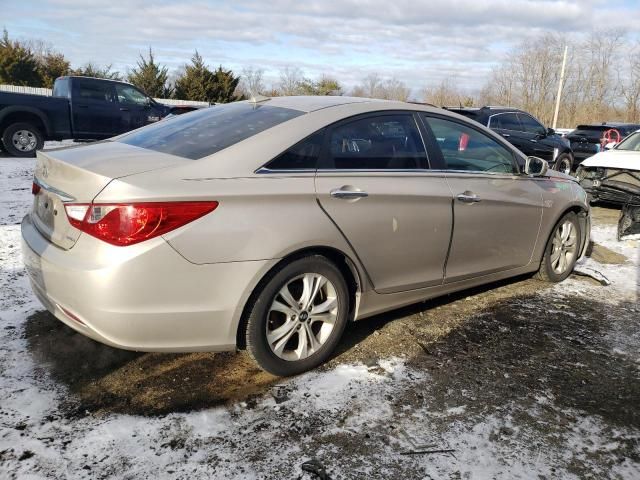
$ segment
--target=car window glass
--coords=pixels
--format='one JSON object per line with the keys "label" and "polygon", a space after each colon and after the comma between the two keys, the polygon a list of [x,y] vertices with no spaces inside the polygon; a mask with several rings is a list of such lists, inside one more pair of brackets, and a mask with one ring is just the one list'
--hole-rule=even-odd
{"label": "car window glass", "polygon": [[327,168],[334,169],[422,169],[427,168],[427,161],[426,152],[418,128],[412,115],[382,115],[367,117],[337,126],[333,130],[330,138]]}
{"label": "car window glass", "polygon": [[202,109],[150,125],[121,136],[117,141],[142,148],[192,159],[198,159],[215,153],[272,127],[303,114],[302,111],[266,105],[256,105],[246,102],[236,102]]}
{"label": "car window glass", "polygon": [[106,82],[88,81],[79,81],[79,96],[81,100],[105,102],[115,102],[112,85]]}
{"label": "car window glass", "polygon": [[627,137],[615,147],[617,149],[615,150],[636,151],[636,152],[640,151],[640,132],[631,134]]}
{"label": "car window glass", "polygon": [[69,98],[69,78],[64,79],[59,79],[55,81],[52,95],[55,97],[62,97]]}
{"label": "car window glass", "polygon": [[483,133],[459,123],[447,120],[425,116],[426,121],[433,133],[444,158],[447,170],[501,173],[515,173],[513,158],[511,151]]}
{"label": "car window glass", "polygon": [[523,127],[519,121],[517,115],[513,113],[504,113],[492,116],[489,124],[490,128],[504,129],[508,130],[517,131],[523,131]]}
{"label": "car window glass", "polygon": [[523,114],[519,114],[518,116],[524,129],[524,131],[528,133],[544,135],[546,131],[545,127],[542,125],[532,117],[528,115]]}
{"label": "car window glass", "polygon": [[143,106],[147,105],[147,97],[136,89],[130,86],[120,84],[116,84],[115,86],[118,99],[119,103],[134,105]]}
{"label": "car window glass", "polygon": [[316,169],[324,137],[324,130],[321,130],[301,141],[281,154],[266,165],[266,168],[273,170],[289,170],[312,169]]}

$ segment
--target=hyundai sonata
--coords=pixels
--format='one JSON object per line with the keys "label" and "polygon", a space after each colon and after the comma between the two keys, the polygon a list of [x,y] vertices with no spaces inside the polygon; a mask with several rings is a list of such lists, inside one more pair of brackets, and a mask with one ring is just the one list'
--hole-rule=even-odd
{"label": "hyundai sonata", "polygon": [[33,182],[34,207],[22,222],[24,260],[34,291],[45,307],[68,326],[96,340],[115,347],[143,351],[223,351],[247,348],[261,368],[278,375],[291,375],[319,365],[333,352],[348,322],[447,293],[530,272],[552,282],[564,280],[587,247],[590,225],[586,193],[571,177],[547,170],[546,161],[527,157],[491,131],[454,113],[421,105],[345,97],[279,97],[221,105],[176,117],[96,144],[39,153]]}

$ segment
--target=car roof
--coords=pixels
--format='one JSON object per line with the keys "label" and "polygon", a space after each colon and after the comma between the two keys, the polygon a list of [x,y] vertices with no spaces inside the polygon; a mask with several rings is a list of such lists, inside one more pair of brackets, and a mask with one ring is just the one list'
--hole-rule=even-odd
{"label": "car roof", "polygon": [[349,104],[362,103],[387,103],[390,101],[384,100],[359,97],[337,96],[284,96],[276,97],[264,98],[258,101],[261,104],[284,108],[292,109],[304,112],[310,112],[322,109]]}

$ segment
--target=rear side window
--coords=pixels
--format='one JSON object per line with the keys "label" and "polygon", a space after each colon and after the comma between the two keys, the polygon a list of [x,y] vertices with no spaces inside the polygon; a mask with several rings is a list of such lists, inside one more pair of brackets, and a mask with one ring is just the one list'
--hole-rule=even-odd
{"label": "rear side window", "polygon": [[502,129],[516,131],[524,131],[518,117],[515,113],[506,113],[502,114],[497,114],[491,117],[489,127],[496,129]]}
{"label": "rear side window", "polygon": [[495,140],[476,130],[456,122],[425,116],[425,120],[431,129],[444,158],[446,169],[458,171],[471,172],[503,173],[512,174],[517,172],[513,160],[513,156],[510,150],[500,144]]}
{"label": "rear side window", "polygon": [[115,96],[112,84],[107,82],[94,81],[78,80],[78,95],[80,100],[84,101],[107,102],[115,102]]}
{"label": "rear side window", "polygon": [[62,97],[69,98],[69,81],[68,77],[63,79],[59,79],[55,81],[52,95],[55,97]]}
{"label": "rear side window", "polygon": [[164,120],[120,137],[117,141],[138,147],[196,160],[218,152],[263,131],[301,115],[301,111],[265,105],[254,105],[243,101],[206,108]]}
{"label": "rear side window", "polygon": [[368,117],[337,126],[332,130],[330,138],[328,159],[325,168],[354,170],[361,169],[375,170],[382,169],[427,169],[427,158],[425,148],[415,121],[412,115],[381,115]]}
{"label": "rear side window", "polygon": [[303,170],[316,169],[322,147],[324,136],[324,129],[302,140],[267,164],[265,167],[271,170]]}

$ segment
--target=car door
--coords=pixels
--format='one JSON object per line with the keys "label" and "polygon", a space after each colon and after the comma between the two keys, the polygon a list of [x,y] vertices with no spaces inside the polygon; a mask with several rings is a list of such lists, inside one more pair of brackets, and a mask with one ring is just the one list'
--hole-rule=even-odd
{"label": "car door", "polygon": [[548,140],[547,130],[541,123],[531,116],[525,113],[517,113],[518,117],[523,127],[525,138],[530,143],[531,153],[526,154],[536,156],[550,162],[554,161],[558,152],[555,142]]}
{"label": "car door", "polygon": [[154,115],[152,111],[150,98],[145,95],[134,87],[129,85],[119,83],[115,85],[120,114],[120,123],[119,128],[120,132],[126,132],[159,120],[159,115]]}
{"label": "car door", "polygon": [[119,133],[118,129],[120,114],[114,90],[113,83],[102,80],[87,78],[74,78],[72,84],[72,100],[71,104],[74,138],[98,139],[111,137]]}
{"label": "car door", "polygon": [[449,255],[445,270],[445,283],[452,282],[524,266],[531,261],[541,221],[543,201],[542,192],[537,183],[518,173],[513,151],[493,137],[469,124],[436,115],[425,114],[423,118],[436,140],[437,150],[431,157],[439,155],[453,194],[454,225]]}
{"label": "car door", "polygon": [[443,172],[430,172],[423,140],[415,116],[410,112],[385,112],[354,117],[328,128],[324,150],[316,175],[316,194],[322,208],[352,246],[377,291],[381,293],[389,293],[442,284],[444,266],[452,228],[452,196]]}

